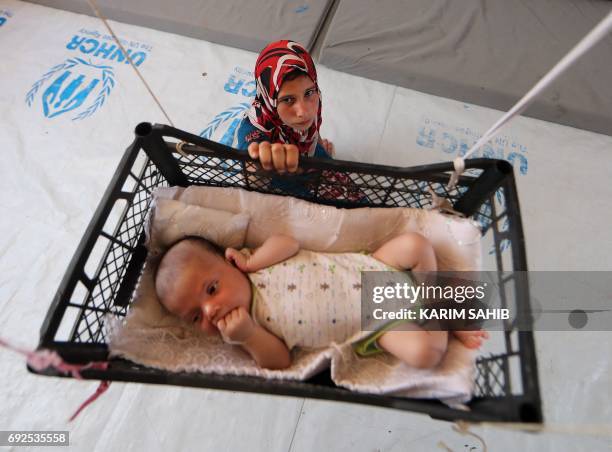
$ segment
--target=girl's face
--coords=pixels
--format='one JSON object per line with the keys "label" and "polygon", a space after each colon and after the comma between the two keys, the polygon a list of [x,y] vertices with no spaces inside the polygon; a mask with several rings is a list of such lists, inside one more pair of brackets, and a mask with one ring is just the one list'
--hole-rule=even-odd
{"label": "girl's face", "polygon": [[283,82],[277,98],[277,113],[284,124],[298,130],[303,131],[308,130],[317,117],[319,105],[319,94],[314,83],[308,75],[304,74],[292,80]]}

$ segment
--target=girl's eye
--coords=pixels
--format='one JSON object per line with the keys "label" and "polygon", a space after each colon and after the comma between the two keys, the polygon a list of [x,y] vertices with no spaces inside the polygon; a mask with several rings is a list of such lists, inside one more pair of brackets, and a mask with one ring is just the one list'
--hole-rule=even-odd
{"label": "girl's eye", "polygon": [[192,320],[192,323],[196,324],[200,322],[201,318],[201,313],[199,313],[195,315]]}
{"label": "girl's eye", "polygon": [[285,98],[281,100],[281,102],[287,104],[291,104],[293,101],[293,99],[291,98]]}
{"label": "girl's eye", "polygon": [[315,93],[316,95],[316,90],[314,89],[310,89],[312,90],[308,90],[305,95],[307,96],[305,97],[310,97],[314,95]]}
{"label": "girl's eye", "polygon": [[208,287],[207,292],[210,295],[214,295],[212,294],[216,293],[218,285],[218,281],[217,283],[216,281]]}

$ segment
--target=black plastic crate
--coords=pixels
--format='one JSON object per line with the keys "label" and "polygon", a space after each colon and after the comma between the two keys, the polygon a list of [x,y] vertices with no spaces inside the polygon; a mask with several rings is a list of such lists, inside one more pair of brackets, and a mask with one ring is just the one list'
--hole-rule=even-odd
{"label": "black plastic crate", "polygon": [[[151,192],[161,186],[192,185],[238,187],[259,192],[295,196],[312,202],[346,208],[365,207],[427,207],[431,205],[430,190],[452,202],[454,209],[477,220],[483,226],[483,235],[492,234],[498,271],[527,271],[520,212],[512,166],[503,160],[471,159],[466,161],[467,175],[461,177],[456,187],[449,191],[446,186],[453,168],[451,163],[402,168],[333,160],[302,159],[299,166],[306,171],[301,177],[281,176],[259,169],[255,171],[248,155],[169,126],[141,123],[135,128],[136,139],[127,149],[111,182],[82,239],[56,294],[41,329],[39,347],[55,350],[68,362],[108,361],[104,315],[110,313],[125,317],[145,261],[144,221],[151,202]],[[83,378],[92,379],[156,383],[325,399],[382,406],[425,413],[435,418],[447,420],[542,422],[542,418],[534,340],[532,331],[505,331],[505,348],[494,355],[477,358],[476,395],[469,404],[471,411],[453,409],[439,402],[359,393],[336,387],[327,370],[305,382],[269,380],[259,378],[196,373],[174,373],[146,367],[121,359],[111,359],[106,370],[84,370]],[[527,280],[517,278],[499,282],[500,298],[508,305],[529,313],[529,292]],[[181,155],[175,148],[179,139],[187,142],[183,149],[188,155]],[[501,256],[503,248],[510,248],[510,262]],[[40,373],[45,375],[68,376],[49,369]],[[362,198],[351,201],[350,192],[363,194]],[[338,191],[331,198],[330,193],[335,187]]]}

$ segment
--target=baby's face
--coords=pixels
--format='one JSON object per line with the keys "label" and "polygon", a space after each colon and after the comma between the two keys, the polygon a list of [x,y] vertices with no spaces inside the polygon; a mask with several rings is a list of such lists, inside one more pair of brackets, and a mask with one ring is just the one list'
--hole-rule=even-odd
{"label": "baby's face", "polygon": [[208,334],[218,334],[216,323],[233,310],[239,307],[243,307],[249,312],[251,300],[251,288],[249,279],[239,270],[222,257],[192,244],[169,252],[175,251],[179,254],[175,261],[178,266],[174,272],[174,277],[162,291],[160,298],[165,307],[173,314],[188,322],[193,324],[199,329]]}

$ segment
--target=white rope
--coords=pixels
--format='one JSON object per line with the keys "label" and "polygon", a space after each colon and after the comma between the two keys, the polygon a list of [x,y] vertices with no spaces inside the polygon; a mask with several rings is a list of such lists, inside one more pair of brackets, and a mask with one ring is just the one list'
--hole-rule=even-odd
{"label": "white rope", "polygon": [[488,130],[482,136],[463,157],[458,157],[453,161],[455,170],[450,179],[448,186],[449,189],[455,186],[459,177],[465,168],[464,160],[468,158],[481,147],[490,140],[495,137],[501,128],[510,121],[513,117],[522,113],[534,99],[537,96],[561,74],[565,71],[598,42],[612,29],[612,11],[590,32],[567,54],[545,75],[541,78],[537,84]]}
{"label": "white rope", "polygon": [[[156,96],[134,63],[132,59],[121,43],[120,41],[108,23],[106,18],[99,10],[94,0],[87,0],[92,9],[96,15],[104,24],[118,46],[127,59],[133,69],[136,73],[155,102],[165,117],[170,125],[174,127],[174,124]],[[176,151],[184,157],[188,158],[188,156],[182,149],[185,142],[176,143]]]}
{"label": "white rope", "polygon": [[174,126],[172,121],[153,92],[140,72],[134,64],[130,56],[121,43],[109,25],[106,19],[100,12],[96,5],[95,0],[87,0],[89,4],[98,18],[102,21],[109,32],[112,36],[116,43],[120,48],[123,53],[138,76],[141,80],[168,121],[170,125]]}

